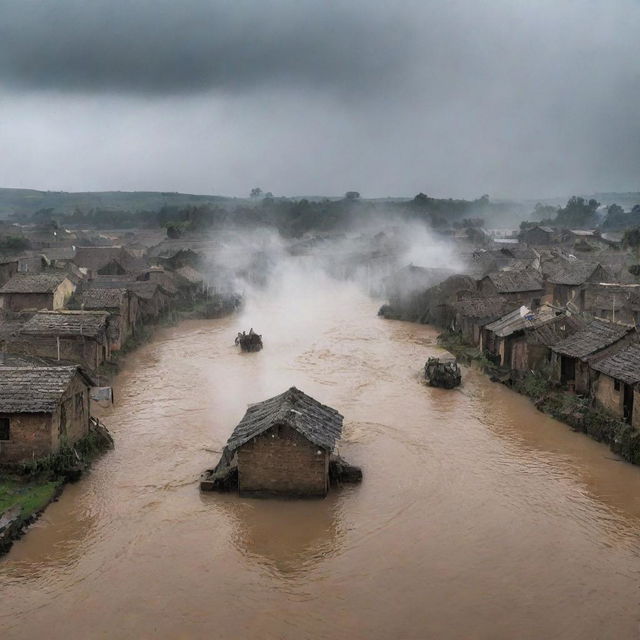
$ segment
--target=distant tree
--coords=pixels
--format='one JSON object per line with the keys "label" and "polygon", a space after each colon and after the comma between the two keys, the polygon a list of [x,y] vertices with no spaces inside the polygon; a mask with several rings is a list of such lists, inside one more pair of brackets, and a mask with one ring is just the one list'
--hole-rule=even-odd
{"label": "distant tree", "polygon": [[19,252],[31,248],[31,244],[27,238],[20,236],[6,236],[0,238],[0,252]]}
{"label": "distant tree", "polygon": [[182,235],[182,230],[179,225],[175,224],[168,224],[166,228],[167,237],[171,239],[179,239]]}
{"label": "distant tree", "polygon": [[571,228],[591,228],[596,226],[598,222],[597,210],[600,205],[594,198],[587,201],[583,197],[572,196],[568,201],[565,207],[559,209],[555,222],[559,225]]}
{"label": "distant tree", "polygon": [[622,239],[622,243],[624,247],[630,248],[636,250],[640,247],[640,226],[632,229],[625,231]]}
{"label": "distant tree", "polygon": [[269,192],[266,193],[264,197],[267,198],[273,199],[273,193],[269,191]]}
{"label": "distant tree", "polygon": [[345,194],[345,199],[350,200],[356,200],[360,198],[360,193],[356,191],[347,191]]}
{"label": "distant tree", "polygon": [[261,188],[259,187],[253,187],[255,188],[251,189],[250,196],[252,198],[259,198],[262,194],[263,193]]}
{"label": "distant tree", "polygon": [[545,205],[539,202],[534,206],[534,211],[530,216],[535,220],[541,221],[547,219],[552,219],[556,217],[558,210],[558,208],[551,205]]}

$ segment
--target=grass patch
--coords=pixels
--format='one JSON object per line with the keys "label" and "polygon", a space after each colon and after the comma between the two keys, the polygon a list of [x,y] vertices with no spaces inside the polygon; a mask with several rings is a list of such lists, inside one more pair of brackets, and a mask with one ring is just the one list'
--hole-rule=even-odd
{"label": "grass patch", "polygon": [[52,500],[62,483],[62,480],[45,480],[40,482],[34,481],[24,482],[18,479],[8,479],[0,479],[0,514],[16,505],[20,505],[21,509],[21,515],[26,518],[41,510]]}
{"label": "grass patch", "polygon": [[473,345],[466,342],[460,333],[452,332],[448,331],[440,334],[437,339],[439,345],[453,354],[457,359],[466,364],[475,363],[482,369],[487,371],[493,368],[492,363],[488,360],[484,354]]}

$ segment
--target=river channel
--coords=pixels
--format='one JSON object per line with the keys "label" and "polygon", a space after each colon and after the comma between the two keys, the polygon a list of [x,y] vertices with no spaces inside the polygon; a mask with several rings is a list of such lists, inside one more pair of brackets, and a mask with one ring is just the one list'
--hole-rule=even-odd
{"label": "river channel", "polygon": [[[114,382],[115,405],[99,411],[117,443],[80,482],[72,485],[0,562],[0,638],[45,638],[373,640],[440,638],[640,638],[640,469],[620,461],[604,446],[539,413],[528,400],[466,368],[462,388],[451,391],[427,388],[419,377],[426,358],[438,351],[435,328],[376,318],[377,304],[351,285],[301,279],[281,285],[279,291],[253,295],[242,315],[218,320],[186,321],[156,333],[153,341],[131,354]],[[299,501],[241,499],[236,495],[200,494],[198,474],[212,464],[248,404],[277,394],[294,385],[345,415],[342,456],[364,469],[363,484],[332,491],[325,500]],[[265,349],[257,354],[238,354],[232,340],[238,329],[252,326],[264,335]]]}

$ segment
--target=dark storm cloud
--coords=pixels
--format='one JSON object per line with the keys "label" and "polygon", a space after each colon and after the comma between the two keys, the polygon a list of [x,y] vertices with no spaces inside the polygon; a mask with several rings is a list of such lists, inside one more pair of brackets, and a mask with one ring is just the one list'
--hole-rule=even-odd
{"label": "dark storm cloud", "polygon": [[29,0],[4,0],[0,5],[0,83],[21,88],[163,94],[172,92],[217,89],[237,90],[265,84],[291,84],[331,86],[342,91],[350,91],[380,80],[407,62],[409,28],[406,22],[394,22],[392,10],[382,10],[376,1],[362,2],[299,0],[116,0],[57,0],[43,3]]}
{"label": "dark storm cloud", "polygon": [[6,185],[72,189],[135,188],[244,194],[257,185],[278,194],[338,194],[354,189],[368,196],[412,195],[420,191],[439,196],[541,196],[640,188],[640,0],[171,0],[0,0],[0,175]]}

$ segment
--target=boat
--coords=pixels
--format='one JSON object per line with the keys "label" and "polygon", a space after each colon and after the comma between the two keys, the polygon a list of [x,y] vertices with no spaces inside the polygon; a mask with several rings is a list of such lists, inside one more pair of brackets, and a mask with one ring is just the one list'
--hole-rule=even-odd
{"label": "boat", "polygon": [[263,347],[262,337],[251,328],[249,332],[239,332],[235,339],[235,344],[240,347],[243,352],[255,352],[260,351]]}
{"label": "boat", "polygon": [[430,386],[439,387],[449,389],[459,386],[461,383],[461,372],[456,360],[453,356],[444,356],[442,357],[430,357],[425,365],[424,370],[425,379]]}

